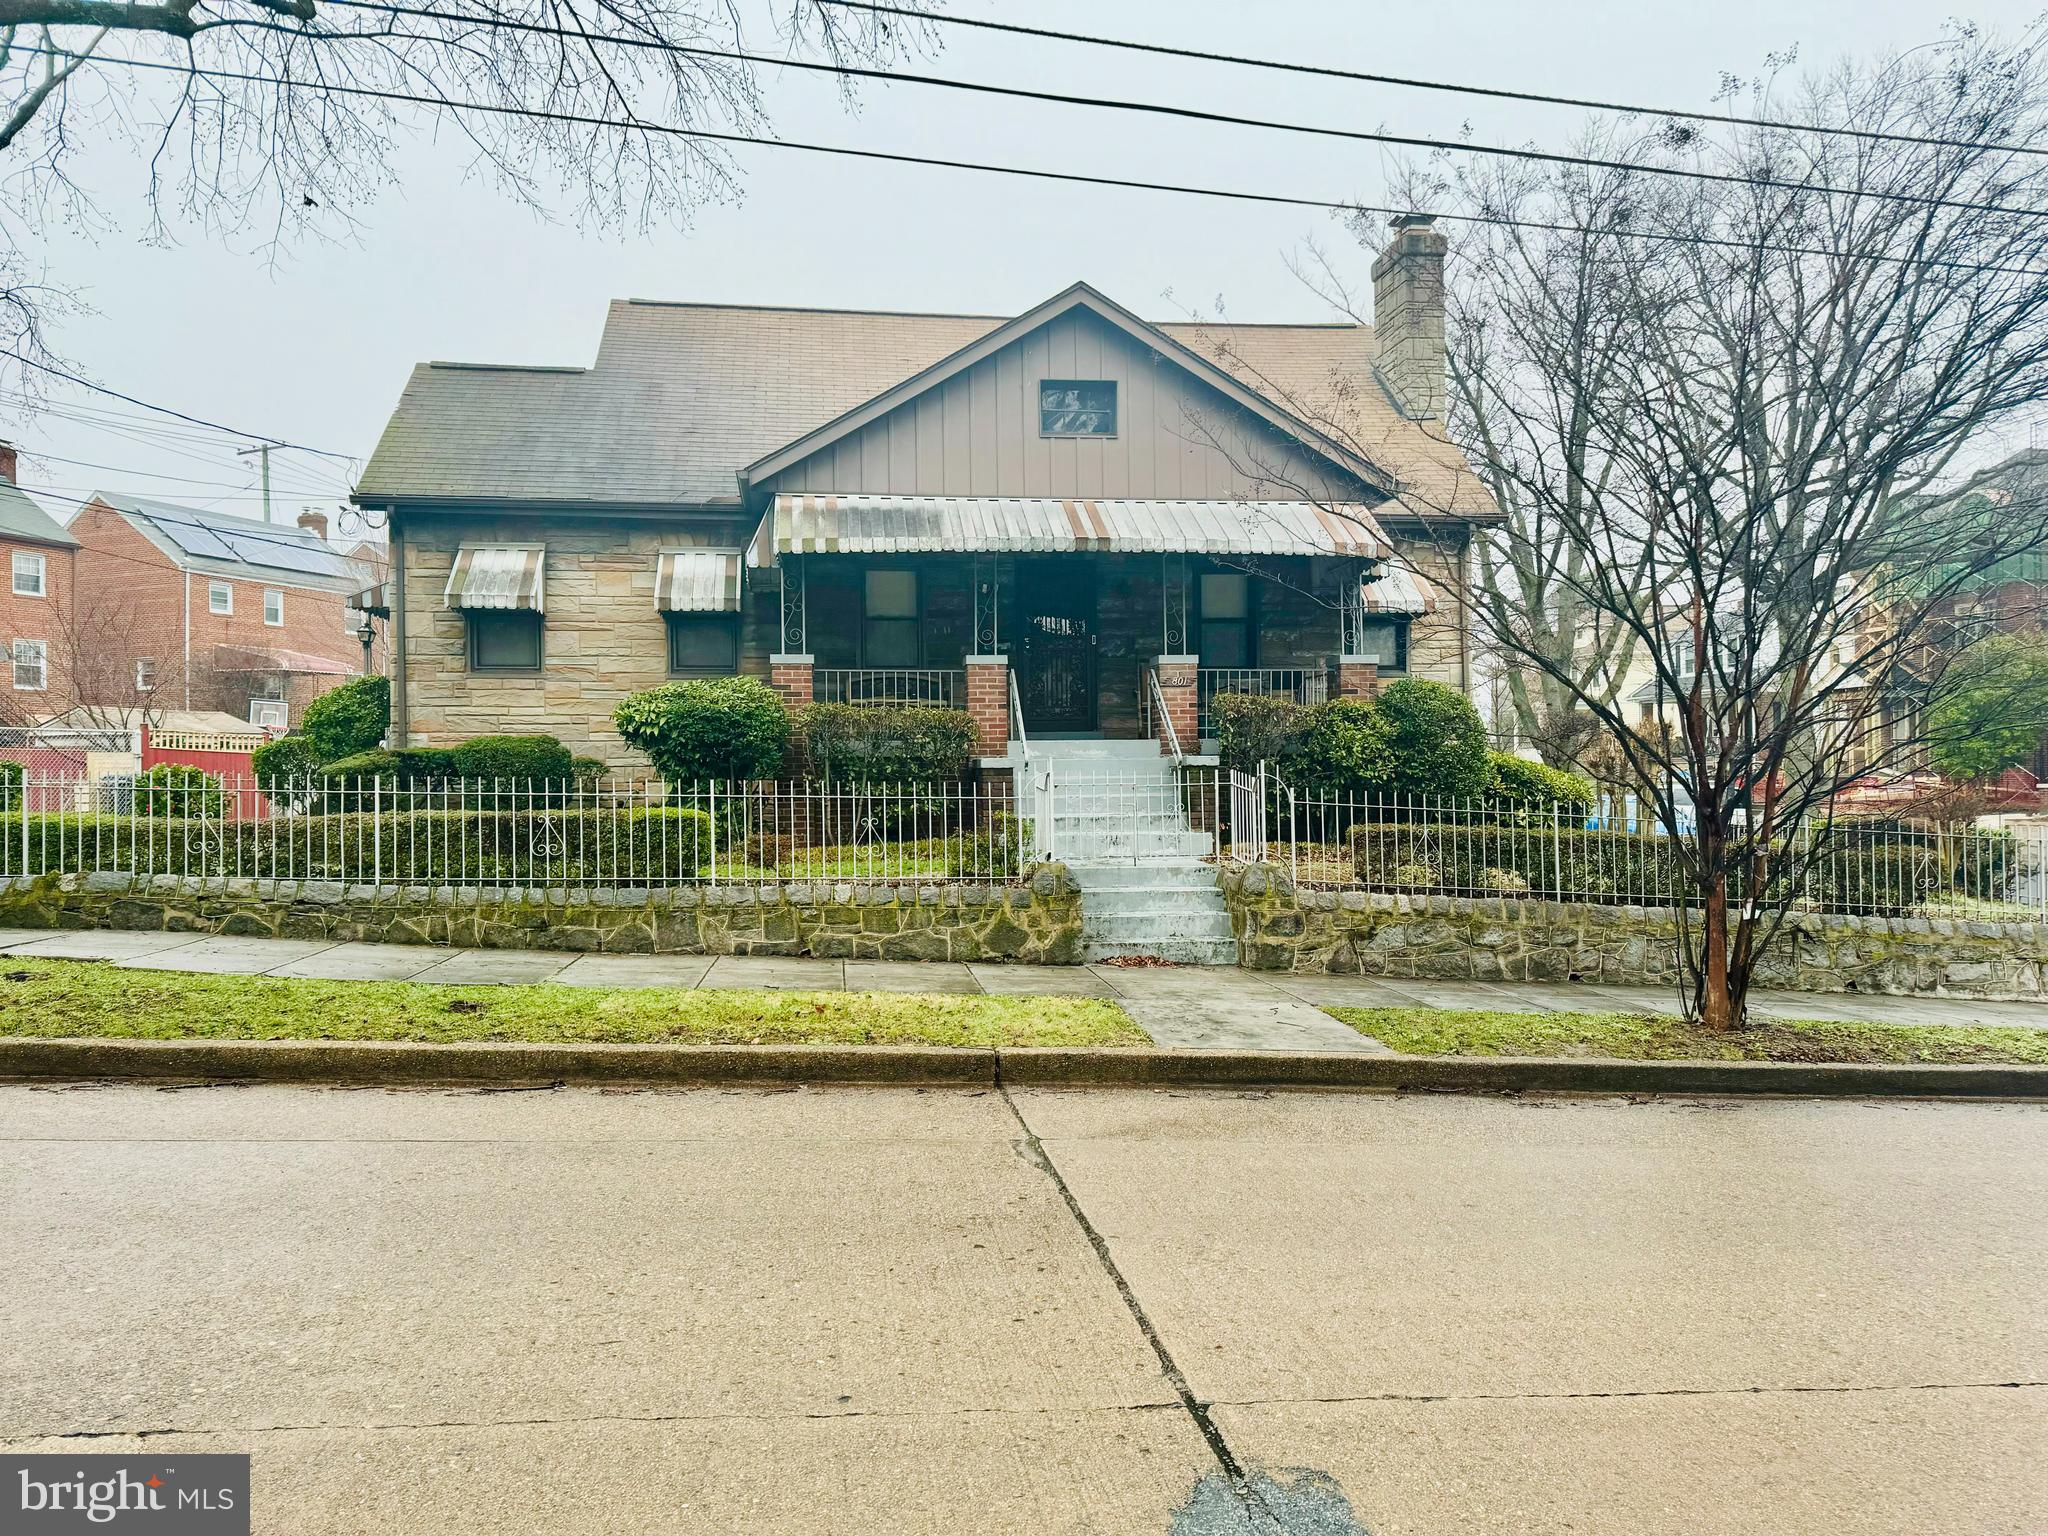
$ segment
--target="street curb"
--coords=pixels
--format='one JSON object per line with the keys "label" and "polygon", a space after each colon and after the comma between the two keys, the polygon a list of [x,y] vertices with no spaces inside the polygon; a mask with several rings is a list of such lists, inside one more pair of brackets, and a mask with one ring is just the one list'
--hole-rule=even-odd
{"label": "street curb", "polygon": [[1388,1054],[1063,1048],[878,1047],[170,1040],[77,1040],[0,1038],[0,1080],[233,1081],[371,1086],[596,1084],[678,1086],[725,1084],[831,1084],[1136,1088],[1219,1087],[1328,1088],[1404,1091],[2048,1100],[2048,1067],[2017,1065],[1881,1065],[1426,1056]]}

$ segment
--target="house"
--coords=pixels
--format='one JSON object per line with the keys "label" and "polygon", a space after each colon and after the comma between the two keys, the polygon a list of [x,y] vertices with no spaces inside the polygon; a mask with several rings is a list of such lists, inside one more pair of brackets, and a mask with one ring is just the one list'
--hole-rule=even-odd
{"label": "house", "polygon": [[1470,535],[1496,508],[1443,431],[1442,237],[1423,219],[1404,219],[1375,269],[1377,326],[1149,323],[1082,282],[1017,316],[886,313],[614,301],[590,368],[427,363],[416,368],[353,496],[388,516],[393,557],[394,738],[427,745],[487,732],[543,731],[625,770],[644,769],[610,724],[622,696],[670,679],[745,673],[768,679],[788,702],[907,700],[969,708],[987,765],[1008,760],[1013,735],[1161,736],[1195,752],[1215,692],[1369,693],[1391,676],[1431,677],[1469,691],[1473,656],[1462,604]]}
{"label": "house", "polygon": [[17,485],[17,451],[11,444],[0,443],[0,564],[7,573],[7,585],[0,589],[0,637],[7,644],[10,666],[4,722],[16,725],[41,716],[53,691],[61,695],[66,678],[52,672],[62,661],[62,646],[52,646],[62,629],[61,616],[70,600],[77,540]]}
{"label": "house", "polygon": [[100,492],[82,504],[67,528],[76,542],[77,628],[91,636],[96,686],[78,688],[86,705],[221,710],[249,723],[274,727],[294,725],[310,699],[361,670],[360,618],[348,610],[347,599],[364,584],[364,574],[327,544],[324,517],[305,513],[295,527],[138,497]]}

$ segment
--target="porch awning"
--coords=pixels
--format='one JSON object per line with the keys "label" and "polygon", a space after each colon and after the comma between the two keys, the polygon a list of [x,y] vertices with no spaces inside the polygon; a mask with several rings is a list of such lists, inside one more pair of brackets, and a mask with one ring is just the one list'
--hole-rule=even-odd
{"label": "porch awning", "polygon": [[655,604],[660,612],[732,613],[741,610],[742,555],[738,550],[673,550],[659,554]]}
{"label": "porch awning", "polygon": [[1368,612],[1394,614],[1421,615],[1435,612],[1436,597],[1433,587],[1418,573],[1400,568],[1388,563],[1362,584],[1363,607]]}
{"label": "porch awning", "polygon": [[1383,560],[1391,550],[1372,512],[1362,504],[1319,505],[1308,501],[1213,501],[790,494],[778,496],[750,552],[753,563],[766,566],[785,554],[854,554],[1040,552],[1180,553],[1222,555],[1319,555]]}
{"label": "porch awning", "polygon": [[542,612],[545,547],[540,545],[478,545],[459,548],[444,591],[446,607],[469,609],[509,609]]}

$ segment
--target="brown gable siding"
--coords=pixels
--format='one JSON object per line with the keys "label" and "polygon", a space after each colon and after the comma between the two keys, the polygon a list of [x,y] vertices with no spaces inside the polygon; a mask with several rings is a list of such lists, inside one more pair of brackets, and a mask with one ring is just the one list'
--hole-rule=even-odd
{"label": "brown gable siding", "polygon": [[[777,475],[764,488],[784,492],[1165,498],[1205,500],[1319,498],[1378,501],[1379,495],[1266,426],[1173,363],[1082,309],[1067,312],[995,354]],[[1037,391],[1043,379],[1110,379],[1118,384],[1118,432],[1105,438],[1044,437],[1039,434]]]}

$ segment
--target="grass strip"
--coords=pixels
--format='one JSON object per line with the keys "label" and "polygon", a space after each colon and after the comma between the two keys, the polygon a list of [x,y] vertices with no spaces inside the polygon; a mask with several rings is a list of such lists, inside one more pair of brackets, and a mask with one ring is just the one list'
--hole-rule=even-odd
{"label": "grass strip", "polygon": [[123,969],[105,963],[11,958],[0,963],[0,1035],[41,1038],[581,1042],[627,1043],[1005,1046],[1145,1046],[1150,1041],[1116,1004],[1091,998],[804,991],[593,988],[554,984],[468,986],[214,975]]}
{"label": "grass strip", "polygon": [[1401,1053],[1425,1055],[1616,1058],[1634,1060],[1744,1060],[1818,1063],[1921,1064],[2048,1064],[2048,1029],[1885,1024],[1816,1020],[1758,1020],[1735,1034],[1711,1033],[1672,1017],[1612,1012],[1508,1012],[1396,1008],[1333,1008],[1335,1017]]}

